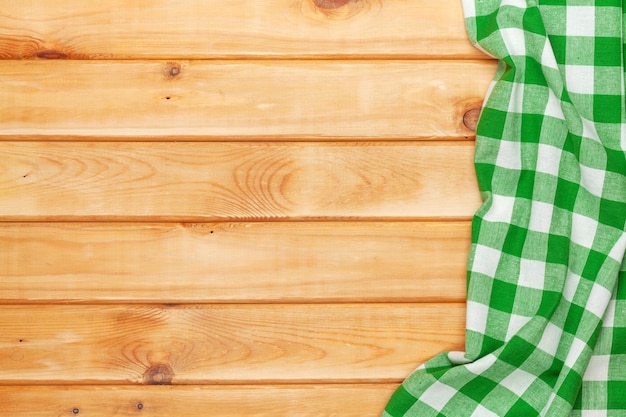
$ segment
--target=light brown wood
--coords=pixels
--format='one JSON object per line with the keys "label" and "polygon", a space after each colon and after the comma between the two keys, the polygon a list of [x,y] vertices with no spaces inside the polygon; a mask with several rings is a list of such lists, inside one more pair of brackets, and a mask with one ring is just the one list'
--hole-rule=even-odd
{"label": "light brown wood", "polygon": [[460,58],[485,56],[471,46],[466,35],[460,1],[398,0],[361,0],[343,1],[321,0],[251,0],[229,1],[205,0],[176,0],[130,1],[120,0],[93,1],[67,0],[60,8],[55,0],[43,0],[36,3],[21,1],[4,2],[0,16],[0,57],[13,58],[41,57],[46,58],[147,58],[178,57],[195,58],[218,57],[316,57],[323,56],[346,57],[410,57],[443,56]]}
{"label": "light brown wood", "polygon": [[480,203],[472,160],[475,123],[496,65],[467,41],[460,0],[167,0],[1,1],[0,16],[0,417],[219,416],[378,417],[397,385],[421,363],[442,351],[464,349],[465,271],[472,215]]}
{"label": "light brown wood", "polygon": [[201,384],[211,383],[344,382],[398,382],[422,362],[443,350],[462,349],[464,337],[464,304],[356,304],[239,305],[144,306],[140,305],[95,306],[0,306],[0,384],[98,383]]}
{"label": "light brown wood", "polygon": [[0,172],[0,220],[148,220],[207,221],[237,219],[241,220],[338,219],[364,219],[470,218],[480,202],[473,167],[473,145],[467,142],[421,143],[302,144],[298,143],[137,143],[5,142],[0,149],[2,168]]}
{"label": "light brown wood", "polygon": [[0,224],[0,302],[41,301],[64,301],[221,302],[318,302],[374,301],[381,302],[416,301],[461,302],[465,296],[465,268],[470,235],[469,222],[436,223],[382,222],[304,222],[300,223],[192,223],[183,224],[35,223]]}
{"label": "light brown wood", "polygon": [[120,417],[169,417],[174,416],[197,417],[217,416],[224,417],[266,417],[287,416],[310,417],[350,417],[377,416],[381,414],[386,402],[396,388],[397,384],[330,385],[302,385],[204,386],[157,386],[143,387],[121,386],[57,386],[35,387],[12,386],[0,387],[0,415],[15,417],[29,417],[72,416],[93,417],[113,416]]}
{"label": "light brown wood", "polygon": [[56,135],[59,140],[121,137],[129,141],[141,136],[157,140],[246,138],[250,140],[297,139],[430,138],[471,138],[475,133],[463,123],[464,114],[480,109],[483,96],[496,68],[491,61],[450,62],[446,61],[259,61],[253,62],[211,61],[157,62],[121,61],[0,61],[0,88],[4,97],[0,102],[0,137],[10,138],[22,135]]}

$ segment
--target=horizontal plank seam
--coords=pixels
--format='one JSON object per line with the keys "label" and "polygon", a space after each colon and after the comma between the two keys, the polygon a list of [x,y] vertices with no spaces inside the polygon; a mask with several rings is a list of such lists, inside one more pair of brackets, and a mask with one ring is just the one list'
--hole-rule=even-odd
{"label": "horizontal plank seam", "polygon": [[[55,221],[39,220],[37,221],[27,221],[23,222],[9,221],[0,221],[0,227],[3,225],[10,225],[14,226],[20,223],[27,225],[62,225],[66,223],[70,223],[74,226],[81,224],[87,226],[115,225],[126,226],[135,224],[145,226],[147,222],[121,221],[74,221],[70,222],[60,221]],[[240,220],[222,220],[218,221],[201,221],[193,222],[194,225],[219,225],[235,223],[268,224],[275,223],[275,221],[253,220],[248,221]],[[406,219],[404,220],[400,219],[397,223],[414,223],[418,224],[425,223],[440,223],[449,224],[454,222],[466,225],[472,220],[470,218],[453,221],[448,219],[440,220],[424,220],[422,218],[415,220]],[[283,221],[279,223],[359,223],[359,219],[354,219],[347,221],[335,221],[328,219],[322,219],[311,221],[306,220],[300,221]],[[180,224],[184,226],[187,222],[173,221],[153,221],[148,223],[157,226],[161,225],[168,226]],[[362,223],[376,224],[391,223],[386,220],[380,221],[373,221],[367,220]]]}
{"label": "horizontal plank seam", "polygon": [[256,299],[248,301],[227,301],[213,300],[205,302],[196,300],[178,300],[174,299],[166,301],[162,299],[156,300],[134,300],[130,299],[120,300],[92,300],[56,299],[24,300],[18,302],[14,299],[0,300],[0,307],[40,306],[44,305],[57,306],[105,307],[110,306],[152,306],[156,308],[171,308],[167,304],[183,307],[202,306],[249,306],[253,305],[264,306],[309,306],[331,305],[335,306],[346,305],[408,305],[428,305],[432,304],[443,305],[465,304],[465,299],[458,298],[440,299],[433,297],[428,297],[421,299],[369,299],[361,301],[346,297],[342,300],[314,299],[272,300],[261,301]]}
{"label": "horizontal plank seam", "polygon": [[221,307],[230,306],[257,306],[261,307],[268,306],[321,306],[325,305],[340,306],[359,306],[361,307],[370,305],[375,306],[385,305],[424,306],[434,306],[442,304],[453,305],[465,305],[465,301],[452,301],[444,303],[437,301],[427,301],[419,302],[415,301],[381,302],[366,301],[360,302],[353,301],[325,302],[324,301],[316,302],[299,300],[295,302],[278,301],[276,302],[267,302],[256,300],[248,302],[235,302],[231,301],[221,302],[200,302],[195,300],[187,303],[183,302],[175,302],[169,303],[161,300],[153,302],[149,302],[142,300],[136,302],[125,300],[117,302],[95,302],[92,300],[86,300],[83,302],[78,302],[70,300],[58,300],[52,301],[46,300],[39,302],[25,303],[13,301],[0,304],[1,307],[20,307],[24,305],[36,305],[40,306],[44,305],[74,307],[118,307],[122,306],[131,307],[143,307],[155,309],[192,309],[195,307],[200,307],[217,306]]}
{"label": "horizontal plank seam", "polygon": [[[277,384],[247,383],[245,384],[234,384],[229,382],[224,384],[186,384],[182,385],[176,384],[167,385],[135,384],[117,383],[113,384],[105,383],[71,383],[65,384],[45,382],[35,385],[31,385],[33,390],[45,389],[57,387],[63,390],[74,387],[77,389],[86,388],[94,388],[101,387],[106,389],[118,387],[123,388],[135,388],[161,390],[173,388],[182,390],[191,389],[195,386],[200,387],[211,387],[218,388],[222,385],[226,387],[232,387],[232,385],[238,385],[241,389],[256,388],[260,386],[277,387],[287,387],[296,388],[299,386],[303,388],[317,387],[332,388],[347,388],[350,386],[357,388],[365,388],[369,387],[373,388],[392,385],[398,385],[394,382],[365,382],[359,381],[351,383],[347,382],[333,383],[301,383],[286,381],[288,382]],[[0,385],[0,389],[4,390],[8,390],[14,387],[23,390],[25,386],[20,384],[13,384],[4,384]]]}
{"label": "horizontal plank seam", "polygon": [[182,389],[196,387],[231,387],[236,386],[242,388],[250,388],[266,386],[269,387],[297,387],[314,386],[343,387],[372,387],[384,385],[399,385],[403,380],[402,378],[365,378],[361,379],[347,379],[343,380],[333,379],[311,379],[307,380],[303,379],[285,380],[234,380],[214,381],[203,383],[190,382],[190,383],[153,384],[113,381],[85,381],[84,383],[75,381],[67,381],[67,385],[61,382],[47,382],[27,381],[20,383],[13,381],[4,381],[0,380],[0,391],[12,387],[24,389],[24,387],[41,388],[57,387],[66,389],[73,387],[79,388],[98,387],[117,387],[151,389],[160,389],[157,387],[172,387]]}
{"label": "horizontal plank seam", "polygon": [[371,223],[382,223],[439,222],[443,223],[466,222],[470,221],[473,216],[462,216],[440,217],[427,216],[423,217],[304,217],[266,218],[261,217],[247,218],[227,218],[212,219],[208,216],[163,216],[153,215],[142,217],[120,216],[96,216],[90,215],[82,216],[78,215],[70,217],[66,216],[45,216],[46,220],[40,218],[43,216],[1,216],[0,224],[31,223],[73,223],[135,223],[139,224],[154,223],[170,224],[181,223],[305,223],[315,222],[324,223],[354,223],[358,222]]}
{"label": "horizontal plank seam", "polygon": [[[377,145],[382,147],[401,146],[407,146],[407,142],[413,142],[417,146],[426,146],[430,147],[439,146],[474,146],[474,141],[469,141],[463,138],[441,138],[434,142],[432,140],[416,139],[409,140],[395,139],[381,140],[381,138],[353,138],[358,143],[366,143],[372,145]],[[304,144],[322,146],[328,146],[349,147],[355,145],[352,143],[347,143],[343,140],[316,140],[310,139],[303,143],[302,141],[290,139],[282,139],[276,142],[288,146],[300,147]],[[237,142],[239,145],[261,146],[266,142],[264,141],[252,140],[248,137]],[[73,145],[94,143],[94,140],[64,140],[62,141],[54,141],[55,144],[63,143]],[[198,145],[198,141],[170,140],[161,143],[166,144],[193,144]],[[207,144],[216,145],[226,145],[231,143],[231,141],[222,139],[223,140],[216,140],[206,141]],[[97,142],[98,145],[115,144],[126,142],[122,140],[103,140]],[[131,145],[138,145],[144,143],[153,143],[156,141],[150,140],[131,141]],[[10,140],[8,138],[0,140],[0,143],[12,143],[21,144],[23,141]],[[27,142],[46,144],[46,140],[30,140]]]}
{"label": "horizontal plank seam", "polygon": [[356,143],[370,144],[375,143],[390,145],[395,143],[405,145],[412,142],[433,145],[441,143],[466,143],[475,144],[475,135],[452,137],[417,136],[413,137],[356,137],[334,136],[301,136],[291,135],[284,137],[279,135],[231,136],[211,136],[207,135],[191,136],[152,136],[148,137],[142,136],[109,136],[103,137],[91,135],[80,136],[74,135],[61,135],[56,134],[44,135],[28,135],[3,134],[0,130],[0,143],[19,142],[47,142],[76,144],[81,143],[96,143],[100,144],[113,143],[181,143],[196,143],[219,144],[238,143],[256,145],[261,143],[282,144],[287,144],[291,143],[299,145],[306,144],[343,144],[350,145]]}
{"label": "horizontal plank seam", "polygon": [[119,56],[115,56],[104,58],[93,58],[87,57],[83,58],[73,57],[48,59],[34,56],[29,58],[0,58],[0,62],[15,61],[53,61],[66,62],[70,61],[85,62],[91,61],[95,62],[114,61],[164,61],[168,60],[193,61],[313,61],[352,61],[356,62],[369,61],[453,61],[461,62],[472,61],[497,61],[492,57],[484,54],[470,55],[424,55],[418,54],[414,55],[398,54],[366,54],[362,55],[340,54],[325,54],[319,55],[315,54],[307,55],[292,54],[262,55],[221,55],[218,54],[210,56],[196,56],[174,55],[152,56],[135,56],[129,57]]}

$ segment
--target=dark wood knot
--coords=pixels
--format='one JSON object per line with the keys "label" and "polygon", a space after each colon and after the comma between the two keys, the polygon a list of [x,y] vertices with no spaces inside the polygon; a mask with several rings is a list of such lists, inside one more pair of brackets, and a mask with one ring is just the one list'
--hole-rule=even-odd
{"label": "dark wood knot", "polygon": [[314,0],[315,6],[321,9],[336,9],[344,6],[354,0]]}
{"label": "dark wood knot", "polygon": [[475,131],[481,111],[481,109],[479,108],[473,108],[467,111],[466,111],[464,115],[463,116],[463,123],[466,128],[472,131]]}
{"label": "dark wood knot", "polygon": [[174,376],[174,372],[170,366],[165,364],[155,364],[149,368],[144,374],[144,383],[151,385],[167,385],[171,384]]}
{"label": "dark wood knot", "polygon": [[181,74],[182,70],[181,66],[179,64],[169,62],[171,63],[167,63],[165,67],[164,72],[165,77],[169,79],[173,79],[177,77]]}
{"label": "dark wood knot", "polygon": [[43,50],[38,52],[37,51],[36,55],[38,58],[49,59],[63,59],[67,58],[67,54],[64,53],[60,51],[52,50]]}

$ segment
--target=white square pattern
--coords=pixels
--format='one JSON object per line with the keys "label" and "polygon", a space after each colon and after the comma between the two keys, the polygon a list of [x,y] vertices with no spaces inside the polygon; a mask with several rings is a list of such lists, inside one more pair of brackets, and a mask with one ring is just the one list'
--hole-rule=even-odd
{"label": "white square pattern", "polygon": [[597,142],[601,142],[594,122],[585,118],[581,117],[582,126],[583,130],[582,135],[586,138],[592,139]]}
{"label": "white square pattern", "polygon": [[507,330],[507,333],[505,337],[505,342],[507,342],[520,331],[520,329],[526,325],[531,319],[530,317],[521,316],[516,314],[511,314]]}
{"label": "white square pattern", "polygon": [[496,164],[500,167],[518,170],[521,169],[521,146],[520,142],[502,140],[500,144]]}
{"label": "white square pattern", "polygon": [[588,217],[574,213],[572,215],[572,223],[571,238],[573,242],[587,248],[591,248],[595,237],[598,225],[597,221]]}
{"label": "white square pattern", "polygon": [[499,250],[494,249],[481,245],[476,245],[473,264],[471,270],[488,276],[492,278],[495,277],[495,273],[499,264],[501,253]]}
{"label": "white square pattern", "polygon": [[524,84],[514,83],[512,84],[511,93],[509,98],[509,102],[508,111],[510,113],[523,113],[524,88]]}
{"label": "white square pattern", "polygon": [[568,6],[566,8],[566,36],[576,36],[593,37],[595,34],[595,6]]}
{"label": "white square pattern", "polygon": [[616,300],[611,300],[608,304],[605,313],[604,313],[602,326],[605,327],[614,327],[616,308]]}
{"label": "white square pattern", "polygon": [[608,410],[590,410],[584,409],[586,410],[581,410],[581,417],[607,417],[608,415]]}
{"label": "white square pattern", "polygon": [[620,263],[622,262],[624,255],[624,251],[626,248],[626,233],[623,233],[618,240],[609,253],[609,257],[614,260]]}
{"label": "white square pattern", "polygon": [[560,162],[562,153],[561,149],[554,146],[543,144],[538,144],[538,150],[536,171],[556,176],[558,175]]}
{"label": "white square pattern", "polygon": [[562,292],[563,298],[569,302],[572,303],[580,283],[581,276],[574,274],[569,268],[567,272],[566,278]]}
{"label": "white square pattern", "polygon": [[603,170],[587,167],[583,165],[580,165],[581,175],[581,184],[583,188],[584,188],[592,194],[601,198],[604,184],[605,176],[605,171]]}
{"label": "white square pattern", "polygon": [[565,366],[570,367],[568,368],[573,368],[575,364],[579,362],[581,356],[587,347],[586,343],[580,339],[575,337],[572,341],[570,348],[565,360]]}
{"label": "white square pattern", "polygon": [[472,414],[471,417],[500,417],[480,404],[478,404],[476,408]]}
{"label": "white square pattern", "polygon": [[559,346],[563,331],[561,328],[551,323],[548,323],[543,333],[542,338],[537,346],[540,349],[552,356],[555,356],[558,346]]}
{"label": "white square pattern", "polygon": [[551,45],[549,41],[545,41],[544,48],[543,47],[541,60],[542,66],[558,70],[558,66],[554,52]]}
{"label": "white square pattern", "polygon": [[608,379],[610,355],[593,355],[590,360],[589,364],[583,377],[583,380],[588,381],[607,381]]}
{"label": "white square pattern", "polygon": [[565,77],[567,90],[572,93],[585,94],[594,94],[594,66],[586,65],[565,65]]}
{"label": "white square pattern", "polygon": [[438,381],[437,381],[432,385],[424,392],[420,398],[422,402],[432,407],[437,411],[441,411],[448,402],[457,394],[457,390],[453,388]]}
{"label": "white square pattern", "polygon": [[559,119],[564,120],[565,118],[561,105],[561,102],[553,91],[550,89],[548,93],[548,99],[544,113],[546,116],[550,116]]}
{"label": "white square pattern", "polygon": [[593,314],[597,317],[601,319],[604,315],[609,303],[611,299],[612,293],[604,287],[594,282],[586,304],[585,309]]}
{"label": "white square pattern", "polygon": [[483,304],[471,301],[467,301],[466,308],[467,319],[466,326],[466,330],[474,331],[480,334],[485,334],[486,328],[487,318],[489,310],[489,307]]}
{"label": "white square pattern", "polygon": [[487,212],[483,217],[483,219],[492,222],[499,222],[510,223],[512,219],[512,215],[515,201],[515,197],[501,196],[493,193],[491,206]]}
{"label": "white square pattern", "polygon": [[525,9],[527,8],[527,0],[503,0],[500,5],[500,7],[507,6],[511,6],[520,8]]}
{"label": "white square pattern", "polygon": [[531,260],[523,258],[520,261],[520,275],[518,281],[519,286],[541,290],[544,288],[546,267],[546,263],[542,261]]}
{"label": "white square pattern", "polygon": [[462,0],[462,6],[464,14],[464,17],[469,18],[476,17],[476,15],[475,0]]}
{"label": "white square pattern", "polygon": [[554,205],[537,201],[532,201],[531,212],[528,229],[530,230],[542,233],[549,233],[551,225],[553,211]]}
{"label": "white square pattern", "polygon": [[504,379],[501,382],[501,386],[502,385],[511,391],[515,394],[521,397],[528,388],[537,378],[537,377],[527,372],[520,369],[516,369]]}
{"label": "white square pattern", "polygon": [[524,30],[517,28],[504,28],[500,29],[500,33],[510,56],[526,56],[525,39]]}
{"label": "white square pattern", "polygon": [[495,354],[488,354],[483,357],[476,360],[466,365],[466,369],[470,372],[476,375],[480,375],[484,373],[496,363],[498,359]]}

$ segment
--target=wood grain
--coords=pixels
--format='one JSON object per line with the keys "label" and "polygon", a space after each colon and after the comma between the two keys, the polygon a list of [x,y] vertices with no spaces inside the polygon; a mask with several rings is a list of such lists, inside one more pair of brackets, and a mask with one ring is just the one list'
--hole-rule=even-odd
{"label": "wood grain", "polygon": [[496,64],[467,41],[460,1],[400,0],[171,0],[3,1],[0,10],[0,329],[0,417],[223,416],[363,417],[380,415],[393,390],[418,365],[442,351],[464,349],[465,269],[472,215],[480,203],[472,160],[476,121]]}
{"label": "wood grain", "polygon": [[415,301],[462,302],[465,297],[465,267],[469,243],[469,222],[313,222],[291,223],[189,223],[183,224],[79,223],[0,223],[0,302],[84,301],[113,302],[130,301],[153,302],[338,302],[357,301],[382,302]]}
{"label": "wood grain", "polygon": [[356,417],[380,415],[388,399],[396,388],[398,384],[320,385],[293,385],[204,386],[156,386],[144,387],[122,386],[49,386],[44,387],[0,386],[0,416],[25,417],[75,416],[76,409],[82,417],[98,417],[107,416],[128,417],[140,415],[144,417],[168,417],[175,416],[198,417],[218,416],[223,417],[264,417],[287,416],[310,417]]}
{"label": "wood grain", "polygon": [[142,58],[281,57],[428,57],[483,58],[483,54],[471,46],[466,36],[460,2],[449,0],[435,2],[426,0],[356,0],[336,2],[325,0],[244,0],[234,1],[200,0],[165,0],[139,1],[109,0],[94,2],[67,0],[61,8],[55,0],[39,0],[34,7],[33,2],[4,2],[0,16],[0,57],[18,59],[34,57],[53,59],[65,58],[80,59]]}
{"label": "wood grain", "polygon": [[322,382],[399,382],[420,363],[443,350],[462,349],[464,337],[464,304],[373,304],[234,305],[149,306],[137,305],[101,306],[66,306],[62,305],[0,306],[0,384],[110,383],[167,384]]}
{"label": "wood grain", "polygon": [[226,138],[245,138],[249,140],[286,139],[348,139],[379,138],[414,139],[471,138],[475,134],[463,121],[465,114],[480,110],[483,96],[496,68],[491,61],[450,62],[446,61],[200,61],[0,61],[0,87],[4,93],[0,105],[0,137],[11,139],[43,134],[47,140],[54,136],[61,140],[111,138],[134,140],[138,137],[149,137],[153,140],[222,140]]}
{"label": "wood grain", "polygon": [[182,221],[332,219],[370,219],[469,218],[480,203],[473,167],[473,145],[466,142],[427,143],[205,143],[191,142],[183,143],[5,142],[0,149],[0,197],[3,203],[0,207],[0,220],[108,220],[141,221],[169,220]]}

